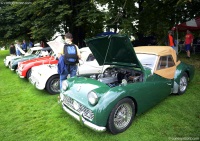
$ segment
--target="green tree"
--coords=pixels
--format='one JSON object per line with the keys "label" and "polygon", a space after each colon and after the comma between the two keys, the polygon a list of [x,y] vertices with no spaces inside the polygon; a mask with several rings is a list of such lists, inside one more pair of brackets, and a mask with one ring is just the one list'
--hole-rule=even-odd
{"label": "green tree", "polygon": [[[106,29],[125,34],[132,35],[139,33],[145,36],[155,34],[159,40],[162,45],[162,38],[166,35],[167,31],[177,24],[193,18],[200,15],[200,11],[198,8],[200,4],[197,0],[130,0],[87,0],[83,1],[77,0],[52,0],[48,1],[42,0],[33,0],[30,2],[25,2],[22,4],[21,0],[17,0],[13,3],[10,2],[2,3],[7,1],[3,0],[0,4],[0,40],[11,39],[9,40],[16,39],[31,38],[37,41],[44,40],[51,40],[51,37],[57,32],[65,33],[66,32],[71,32],[74,36],[74,42],[80,46],[84,46],[84,39],[88,37],[95,36],[99,33],[103,32]],[[100,10],[98,6],[106,5],[105,10]]]}
{"label": "green tree", "polygon": [[163,37],[167,36],[167,31],[173,29],[171,28],[177,24],[181,23],[196,17],[198,15],[200,15],[200,12],[196,7],[200,6],[199,2],[192,0],[194,1],[168,0],[164,0],[160,1],[154,0],[140,0],[140,7],[142,7],[139,12],[139,20],[138,31],[145,34],[146,35],[152,34],[153,33],[157,35],[158,40],[162,45],[163,43]]}
{"label": "green tree", "polygon": [[54,0],[49,1],[41,0],[34,0],[31,2],[25,2],[23,3],[18,0],[14,3],[1,4],[0,2],[2,8],[0,9],[1,19],[1,24],[0,33],[4,35],[1,39],[15,39],[20,37],[33,39],[37,41],[41,40],[46,41],[50,40],[53,35],[57,32],[65,33],[66,32],[70,32],[73,34],[75,43],[81,46],[84,46],[84,40],[86,36],[93,36],[98,32],[102,31],[103,23],[101,22],[103,17],[100,11],[97,10],[95,5],[88,0],[83,2],[76,0],[58,0],[60,1]]}
{"label": "green tree", "polygon": [[136,0],[114,0],[116,1],[108,0],[98,0],[94,1],[95,4],[99,4],[101,6],[107,6],[106,10],[103,12],[105,16],[104,20],[104,25],[105,25],[107,30],[110,31],[110,30],[114,32],[119,32],[123,34],[126,33],[124,34],[133,35],[131,34],[137,31],[137,30],[135,26],[133,24],[134,21],[138,20],[137,13],[138,13],[137,8],[135,4],[138,1]]}

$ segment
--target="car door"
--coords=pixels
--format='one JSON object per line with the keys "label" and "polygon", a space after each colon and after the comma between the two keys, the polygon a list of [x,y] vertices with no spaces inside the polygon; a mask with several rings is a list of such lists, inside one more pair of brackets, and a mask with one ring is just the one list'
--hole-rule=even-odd
{"label": "car door", "polygon": [[137,87],[140,88],[140,97],[142,97],[141,101],[139,102],[142,103],[139,108],[143,111],[144,111],[151,107],[155,105],[165,98],[169,95],[171,94],[173,83],[173,78],[171,78],[175,73],[175,64],[172,58],[172,56],[168,55],[166,56],[161,56],[158,61],[158,64],[155,71],[151,75],[147,76],[146,80],[144,83],[140,84],[137,85],[141,85]]}
{"label": "car door", "polygon": [[160,56],[156,69],[156,70],[151,77],[149,77],[147,82],[153,83],[152,84],[153,91],[152,95],[155,102],[158,102],[163,99],[167,97],[171,92],[174,80],[173,82],[173,79],[175,74],[176,68],[174,61],[171,55],[166,55],[164,56]]}

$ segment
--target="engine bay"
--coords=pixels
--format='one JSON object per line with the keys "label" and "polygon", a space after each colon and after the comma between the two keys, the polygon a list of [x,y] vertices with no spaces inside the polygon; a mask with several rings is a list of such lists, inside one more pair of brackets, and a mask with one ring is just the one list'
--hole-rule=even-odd
{"label": "engine bay", "polygon": [[90,77],[99,81],[106,84],[110,87],[113,87],[118,86],[123,84],[121,83],[129,83],[142,82],[143,80],[143,76],[142,72],[141,72],[137,70],[122,68],[107,68],[104,72],[104,73],[93,76],[90,76]]}

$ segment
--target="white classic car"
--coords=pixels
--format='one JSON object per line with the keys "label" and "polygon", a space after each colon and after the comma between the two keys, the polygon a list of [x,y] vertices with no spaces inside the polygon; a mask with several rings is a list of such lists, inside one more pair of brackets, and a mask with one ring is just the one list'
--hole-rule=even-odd
{"label": "white classic car", "polygon": [[[20,51],[23,56],[32,55],[30,54],[35,54],[37,51],[42,49],[42,47],[31,47],[33,48],[28,48],[30,49],[26,52],[24,52],[21,48]],[[5,60],[4,58],[4,63],[6,67],[8,67],[12,59],[16,58],[20,58],[22,56],[10,55],[8,56],[6,56]]]}
{"label": "white classic car", "polygon": [[[51,94],[55,94],[59,93],[60,88],[59,79],[59,75],[57,71],[57,64],[45,64],[47,65],[43,65],[32,67],[32,70],[31,75],[29,78],[30,82],[34,85],[35,85],[37,89],[41,90],[45,89]],[[77,70],[77,75],[81,75],[88,76],[92,74],[98,74],[105,71],[104,70],[110,65],[99,66],[99,65],[88,47],[85,47],[80,49],[81,56],[81,60],[79,61],[78,72]]]}

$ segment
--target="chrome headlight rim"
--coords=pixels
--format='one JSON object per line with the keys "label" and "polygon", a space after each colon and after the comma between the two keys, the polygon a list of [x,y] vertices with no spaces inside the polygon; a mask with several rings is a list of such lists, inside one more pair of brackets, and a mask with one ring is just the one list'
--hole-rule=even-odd
{"label": "chrome headlight rim", "polygon": [[88,98],[88,102],[92,105],[94,106],[95,105],[98,103],[98,96],[94,91],[90,91],[87,96]]}

